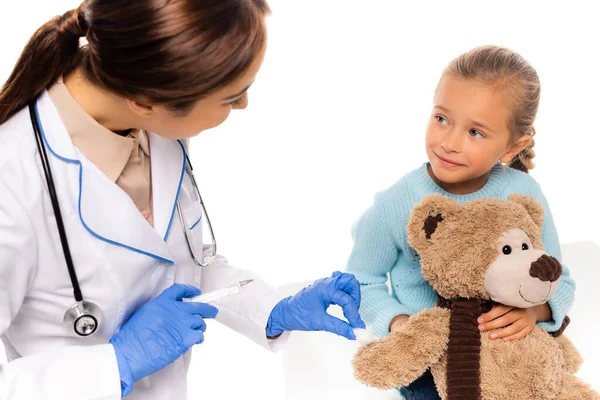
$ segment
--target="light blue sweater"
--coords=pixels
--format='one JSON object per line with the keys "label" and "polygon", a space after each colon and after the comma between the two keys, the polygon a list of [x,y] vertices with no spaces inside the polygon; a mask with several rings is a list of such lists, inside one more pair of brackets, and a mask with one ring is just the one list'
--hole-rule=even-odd
{"label": "light blue sweater", "polygon": [[[407,243],[406,228],[411,210],[426,195],[440,193],[456,200],[460,203],[475,199],[486,198],[506,199],[512,192],[532,196],[545,207],[545,216],[542,235],[545,251],[562,262],[560,245],[550,209],[539,185],[530,175],[498,164],[494,166],[486,184],[475,193],[464,195],[454,195],[440,188],[429,176],[426,164],[406,175],[391,187],[377,194],[374,203],[353,226],[354,246],[347,265],[348,272],[354,274],[360,283],[362,298],[360,312],[366,323],[370,325],[376,335],[383,337],[388,335],[390,322],[397,315],[403,314],[412,315],[426,308],[434,307],[438,296],[421,275],[419,262],[415,253]],[[563,265],[563,272],[557,293],[548,301],[552,314],[552,321],[538,324],[550,332],[558,330],[574,299],[575,283],[570,277],[568,268]],[[391,286],[391,296],[387,287],[388,273]]]}

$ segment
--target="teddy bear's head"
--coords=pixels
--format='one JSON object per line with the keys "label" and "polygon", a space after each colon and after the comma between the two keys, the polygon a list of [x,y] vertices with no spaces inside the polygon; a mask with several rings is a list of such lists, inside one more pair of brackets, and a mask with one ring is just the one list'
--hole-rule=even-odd
{"label": "teddy bear's head", "polygon": [[541,236],[543,221],[543,207],[532,198],[524,195],[511,195],[507,200],[489,199],[473,200],[463,204],[442,195],[433,195],[427,197],[413,209],[407,229],[408,242],[420,257],[422,274],[440,296],[449,299],[460,297],[490,300],[514,307],[525,308],[546,302],[556,291],[563,268],[558,261],[544,252]]}

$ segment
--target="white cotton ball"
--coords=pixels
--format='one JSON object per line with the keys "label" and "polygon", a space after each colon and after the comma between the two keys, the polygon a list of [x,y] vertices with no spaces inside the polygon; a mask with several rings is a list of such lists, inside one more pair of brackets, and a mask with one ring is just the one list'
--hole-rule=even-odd
{"label": "white cotton ball", "polygon": [[363,346],[368,344],[374,341],[375,340],[375,336],[369,329],[354,328],[353,331],[357,341]]}

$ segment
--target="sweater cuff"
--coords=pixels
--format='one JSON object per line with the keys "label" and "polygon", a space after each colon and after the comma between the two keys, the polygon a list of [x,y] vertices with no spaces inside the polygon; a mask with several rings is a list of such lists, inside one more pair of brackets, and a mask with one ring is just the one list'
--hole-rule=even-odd
{"label": "sweater cuff", "polygon": [[537,323],[540,327],[552,333],[558,331],[561,327],[566,316],[566,313],[570,305],[568,301],[565,301],[566,299],[555,296],[548,300],[548,305],[551,311],[552,317],[553,318],[549,321]]}
{"label": "sweater cuff", "polygon": [[377,317],[372,324],[372,329],[375,335],[381,338],[388,336],[390,332],[389,331],[391,321],[398,315],[411,315],[407,307],[395,301],[393,305],[389,305],[381,309]]}

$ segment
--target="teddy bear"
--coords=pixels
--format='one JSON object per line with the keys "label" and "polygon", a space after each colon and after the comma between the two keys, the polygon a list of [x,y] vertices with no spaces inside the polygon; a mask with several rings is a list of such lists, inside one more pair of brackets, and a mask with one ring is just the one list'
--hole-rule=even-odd
{"label": "teddy bear", "polygon": [[545,303],[557,290],[562,272],[561,262],[544,252],[542,241],[543,207],[531,197],[515,194],[506,200],[480,199],[459,204],[456,200],[440,195],[427,196],[413,208],[406,231],[409,243],[420,259],[422,274],[440,297],[437,305],[411,316],[400,330],[360,348],[352,360],[355,377],[366,385],[382,389],[407,386],[430,368],[439,394],[443,400],[503,400],[507,399],[532,400],[600,399],[600,395],[574,375],[583,361],[575,347],[562,333],[569,321],[566,317],[559,331],[552,335],[537,325],[526,337],[513,341],[491,340],[488,332],[479,332],[477,318],[497,303],[523,308]]}

